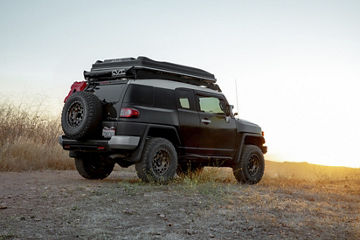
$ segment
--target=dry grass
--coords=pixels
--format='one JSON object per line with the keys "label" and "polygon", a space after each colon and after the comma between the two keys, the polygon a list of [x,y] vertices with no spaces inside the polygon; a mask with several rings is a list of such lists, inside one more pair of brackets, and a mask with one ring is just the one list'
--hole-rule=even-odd
{"label": "dry grass", "polygon": [[[19,171],[32,170],[55,169],[74,169],[73,160],[68,157],[68,152],[62,150],[57,141],[58,137],[62,132],[59,119],[52,118],[46,115],[40,105],[30,111],[27,106],[17,106],[9,104],[0,103],[0,171]],[[305,163],[280,163],[267,161],[265,175],[260,184],[264,186],[301,187],[306,187],[309,185],[316,185],[320,186],[330,184],[334,182],[346,186],[345,191],[354,191],[353,186],[356,181],[360,187],[360,169],[345,168],[339,167],[328,167]],[[223,183],[233,184],[237,183],[230,168],[205,168],[203,172],[189,176],[182,176],[179,181],[195,186],[206,183],[211,184]]]}
{"label": "dry grass", "polygon": [[[360,217],[360,169],[356,169],[340,167],[330,167],[304,163],[282,163],[267,161],[265,175],[259,184],[251,186],[237,184],[230,168],[205,168],[202,173],[196,173],[189,176],[182,176],[179,180],[184,189],[188,192],[202,195],[206,199],[211,199],[220,204],[218,209],[220,213],[225,212],[228,219],[245,219],[245,224],[251,226],[242,228],[244,232],[262,229],[278,239],[360,239],[360,229],[359,225]],[[259,230],[252,238],[256,239],[263,239]],[[208,214],[212,216],[215,209],[210,209]],[[203,221],[212,221],[210,218]]]}
{"label": "dry grass", "polygon": [[334,193],[342,196],[349,194],[360,195],[360,168],[332,167],[306,163],[292,163],[288,162],[282,163],[267,161],[267,170],[264,178],[260,185],[268,187],[272,187],[286,189],[301,189],[315,193]]}
{"label": "dry grass", "polygon": [[2,103],[0,106],[0,171],[20,171],[29,170],[52,169],[73,169],[73,161],[68,157],[68,153],[64,151],[57,142],[57,138],[61,133],[61,127],[58,119],[52,119],[44,114],[40,106],[34,111],[29,111],[27,107],[23,106],[18,106]]}
{"label": "dry grass", "polygon": [[[314,193],[321,192],[325,194],[332,193],[342,195],[353,194],[360,195],[360,169],[340,167],[334,167],[324,166],[306,163],[285,163],[266,161],[266,169],[263,179],[255,186],[260,187],[264,187],[276,191],[280,189],[292,192],[296,189]],[[181,182],[191,189],[201,189],[202,186],[206,188],[210,185],[214,187],[224,187],[233,185],[237,183],[233,175],[231,168],[219,168],[207,167],[201,172],[199,172],[189,175],[180,176],[177,182]]]}

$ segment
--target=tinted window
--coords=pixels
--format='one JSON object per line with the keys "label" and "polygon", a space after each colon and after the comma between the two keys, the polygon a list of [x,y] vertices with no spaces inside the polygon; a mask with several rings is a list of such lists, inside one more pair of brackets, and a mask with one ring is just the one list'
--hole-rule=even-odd
{"label": "tinted window", "polygon": [[155,107],[161,108],[174,109],[175,109],[175,95],[173,90],[166,89],[162,88],[154,88],[155,94]]}
{"label": "tinted window", "polygon": [[99,84],[101,85],[88,86],[90,87],[86,90],[89,92],[94,92],[94,93],[101,101],[112,102],[118,102],[124,94],[127,84]]}
{"label": "tinted window", "polygon": [[199,99],[200,111],[205,112],[219,114],[225,114],[224,101],[223,101],[216,97],[199,96]]}
{"label": "tinted window", "polygon": [[150,86],[144,86],[140,85],[130,84],[127,91],[123,102],[126,103],[130,103],[138,105],[149,106],[153,106],[154,100],[154,88]]}

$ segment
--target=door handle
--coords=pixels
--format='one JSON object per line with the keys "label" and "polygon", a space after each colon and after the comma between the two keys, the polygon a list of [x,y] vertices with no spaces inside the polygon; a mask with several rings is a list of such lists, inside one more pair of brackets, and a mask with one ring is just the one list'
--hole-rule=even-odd
{"label": "door handle", "polygon": [[206,119],[201,119],[201,122],[205,124],[210,124],[211,122],[211,120],[204,118]]}

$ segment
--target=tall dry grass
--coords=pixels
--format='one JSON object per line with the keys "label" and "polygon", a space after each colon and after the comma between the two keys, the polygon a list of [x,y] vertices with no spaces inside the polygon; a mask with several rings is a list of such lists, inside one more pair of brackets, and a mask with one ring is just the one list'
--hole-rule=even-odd
{"label": "tall dry grass", "polygon": [[0,171],[21,171],[28,170],[51,169],[73,169],[73,160],[68,157],[68,153],[61,148],[57,141],[58,137],[62,132],[59,119],[55,119],[47,116],[46,111],[39,106],[34,110],[29,110],[29,107],[4,103],[0,103]]}

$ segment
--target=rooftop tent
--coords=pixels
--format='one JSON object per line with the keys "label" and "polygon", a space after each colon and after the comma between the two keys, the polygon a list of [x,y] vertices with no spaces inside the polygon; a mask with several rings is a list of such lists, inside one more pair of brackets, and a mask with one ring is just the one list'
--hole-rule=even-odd
{"label": "rooftop tent", "polygon": [[128,58],[110,59],[102,61],[98,60],[93,64],[90,72],[84,71],[84,77],[89,81],[109,80],[127,77],[137,79],[155,79],[153,78],[164,79],[183,82],[195,85],[204,86],[220,91],[220,89],[217,85],[215,76],[209,72],[196,68],[181,65],[167,62],[156,61],[145,57],[140,57],[136,58]]}

